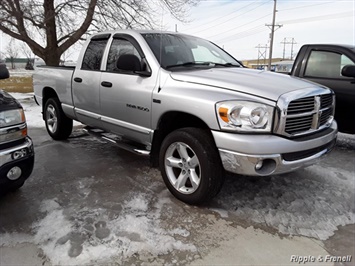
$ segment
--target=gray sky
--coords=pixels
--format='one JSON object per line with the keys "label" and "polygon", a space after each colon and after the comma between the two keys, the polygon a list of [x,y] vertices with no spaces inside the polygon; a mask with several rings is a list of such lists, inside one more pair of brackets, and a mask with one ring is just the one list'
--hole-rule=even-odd
{"label": "gray sky", "polygon": [[[210,40],[222,47],[239,60],[256,59],[265,52],[265,48],[261,48],[259,55],[257,46],[269,46],[270,29],[265,24],[272,24],[272,17],[274,0],[201,0],[199,5],[191,9],[187,18],[190,23],[182,23],[172,18],[166,10],[162,10],[160,19],[163,30],[175,31],[175,24],[179,32],[197,36]],[[355,44],[355,0],[334,0],[330,1],[316,0],[277,0],[276,24],[283,25],[275,31],[273,57],[291,57],[291,41],[296,42],[293,46],[293,58],[297,53],[300,47],[306,43],[324,43]],[[65,54],[66,59],[76,60],[82,46],[78,43]],[[4,51],[9,41],[9,37],[0,32],[0,47]],[[268,59],[269,50],[265,54]],[[282,44],[285,40],[288,44]]]}
{"label": "gray sky", "polygon": [[[192,22],[184,24],[172,19],[167,14],[162,18],[167,30],[175,31],[175,23],[178,31],[208,39],[222,47],[240,60],[258,58],[258,45],[264,46],[269,45],[269,35],[271,31],[265,24],[271,24],[274,0],[212,0],[210,1],[202,1],[198,6],[191,9],[189,18]],[[355,44],[355,0],[337,0],[333,1],[313,0],[277,0],[276,24],[283,25],[275,33],[273,57],[283,57],[284,44],[280,43],[286,38],[286,42],[292,42],[292,37],[295,41],[293,54],[295,55],[301,46],[306,43],[332,43]],[[291,57],[291,44],[285,44],[285,57]]]}

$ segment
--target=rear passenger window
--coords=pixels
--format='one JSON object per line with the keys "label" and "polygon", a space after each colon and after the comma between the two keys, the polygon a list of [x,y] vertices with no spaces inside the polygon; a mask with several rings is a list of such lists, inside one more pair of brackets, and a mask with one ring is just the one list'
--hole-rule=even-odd
{"label": "rear passenger window", "polygon": [[347,64],[355,64],[347,56],[338,53],[325,51],[312,51],[309,57],[307,65],[305,71],[305,76],[311,77],[330,78],[346,78],[341,75],[342,66],[343,68]]}
{"label": "rear passenger window", "polygon": [[103,40],[99,40],[91,40],[86,50],[81,68],[81,69],[86,70],[95,70],[99,71],[104,51],[107,43],[107,39]]}

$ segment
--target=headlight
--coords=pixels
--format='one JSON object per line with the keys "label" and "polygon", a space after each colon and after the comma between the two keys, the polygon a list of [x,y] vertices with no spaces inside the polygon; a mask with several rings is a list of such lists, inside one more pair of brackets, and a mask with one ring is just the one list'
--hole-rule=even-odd
{"label": "headlight", "polygon": [[216,109],[217,115],[221,129],[224,130],[244,132],[254,131],[259,132],[271,132],[272,119],[273,115],[274,108],[270,106],[263,104],[255,102],[243,101],[228,101],[224,102],[216,103]]}
{"label": "headlight", "polygon": [[25,122],[25,117],[23,109],[15,109],[13,110],[9,110],[1,112],[0,113],[0,128],[20,124]]}

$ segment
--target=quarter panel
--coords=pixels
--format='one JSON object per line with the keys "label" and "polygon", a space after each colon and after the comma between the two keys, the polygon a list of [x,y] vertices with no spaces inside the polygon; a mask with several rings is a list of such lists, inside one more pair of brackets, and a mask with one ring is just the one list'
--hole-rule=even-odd
{"label": "quarter panel", "polygon": [[[58,96],[60,102],[69,105],[73,105],[72,97],[71,92],[71,81],[74,70],[74,68],[60,67],[50,67],[44,66],[42,67],[38,67],[33,76],[33,81],[34,91],[37,99],[43,99],[43,91],[46,87],[54,89]],[[43,105],[42,101],[38,102]]]}

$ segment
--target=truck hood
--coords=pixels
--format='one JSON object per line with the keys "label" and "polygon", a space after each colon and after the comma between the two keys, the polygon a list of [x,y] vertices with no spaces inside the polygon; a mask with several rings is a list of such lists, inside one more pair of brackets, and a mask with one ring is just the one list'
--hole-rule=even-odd
{"label": "truck hood", "polygon": [[289,76],[285,74],[280,74],[266,71],[262,71],[244,68],[213,68],[204,70],[205,69],[171,72],[171,76],[174,80],[184,82],[216,87],[217,88],[226,89],[249,94],[265,98],[270,100],[277,101],[280,96],[285,93],[303,88],[320,87],[320,85]]}

